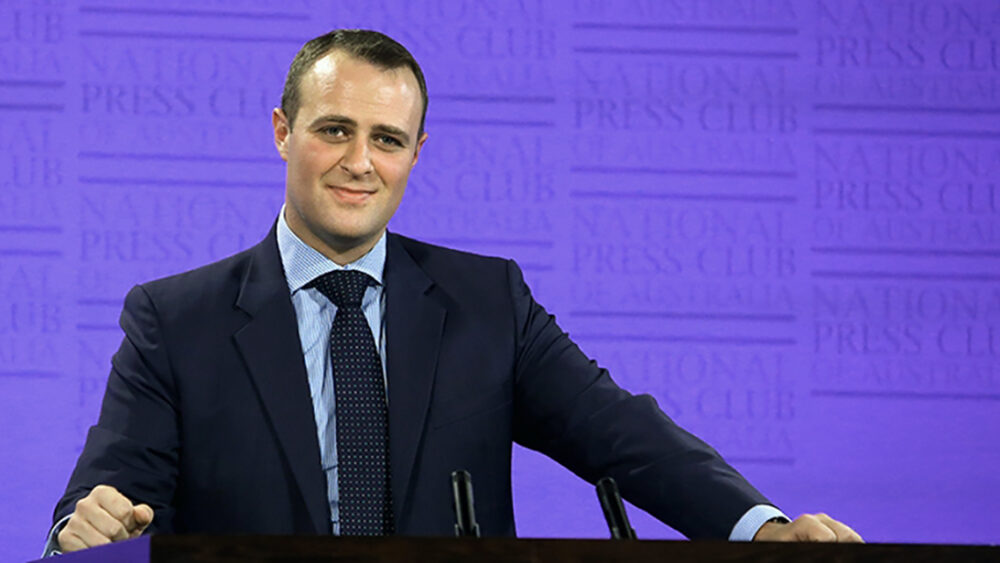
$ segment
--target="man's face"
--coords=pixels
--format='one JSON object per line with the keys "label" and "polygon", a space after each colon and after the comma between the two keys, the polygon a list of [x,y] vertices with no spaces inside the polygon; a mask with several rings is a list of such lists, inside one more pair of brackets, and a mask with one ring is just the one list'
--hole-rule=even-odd
{"label": "man's face", "polygon": [[300,105],[294,124],[289,123],[281,109],[275,109],[272,116],[276,146],[286,164],[286,220],[293,232],[308,244],[336,262],[343,264],[357,259],[369,250],[382,234],[401,201],[409,174],[415,164],[426,136],[417,137],[422,109],[422,101],[417,80],[408,68],[384,70],[340,51],[334,51],[319,59],[299,83]]}

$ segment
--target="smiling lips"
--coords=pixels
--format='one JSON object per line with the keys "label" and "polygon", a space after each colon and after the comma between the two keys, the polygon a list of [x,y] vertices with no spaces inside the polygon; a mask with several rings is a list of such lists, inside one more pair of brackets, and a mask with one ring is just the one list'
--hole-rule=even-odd
{"label": "smiling lips", "polygon": [[347,203],[363,203],[373,196],[375,192],[371,191],[355,189],[339,186],[328,186],[333,192],[336,198],[341,201]]}

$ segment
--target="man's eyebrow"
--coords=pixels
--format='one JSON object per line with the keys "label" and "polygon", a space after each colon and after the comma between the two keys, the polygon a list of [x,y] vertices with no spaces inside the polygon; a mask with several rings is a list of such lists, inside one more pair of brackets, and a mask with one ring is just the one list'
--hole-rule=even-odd
{"label": "man's eyebrow", "polygon": [[357,126],[357,122],[354,120],[348,117],[340,115],[325,115],[314,119],[310,126],[313,127],[322,123],[340,123],[353,126]]}
{"label": "man's eyebrow", "polygon": [[[357,127],[358,123],[354,120],[348,117],[341,115],[325,115],[317,118],[311,123],[311,127],[315,127],[321,124],[328,123],[335,123],[347,125],[353,127]],[[410,140],[410,136],[402,129],[392,125],[384,124],[380,124],[373,127],[373,131],[393,135],[399,137],[404,144],[408,144]]]}

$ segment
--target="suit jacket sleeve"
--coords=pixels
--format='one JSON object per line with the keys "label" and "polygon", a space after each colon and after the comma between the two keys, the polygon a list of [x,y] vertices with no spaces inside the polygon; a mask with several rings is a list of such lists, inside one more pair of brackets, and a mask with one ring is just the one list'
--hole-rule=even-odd
{"label": "suit jacket sleeve", "polygon": [[691,538],[727,538],[738,519],[755,504],[771,504],[712,448],[674,423],[649,395],[633,395],[616,385],[607,372],[587,357],[556,324],[554,318],[534,301],[516,264],[508,262],[508,278],[515,308],[516,338],[514,439],[521,444],[546,454],[592,484],[604,476],[615,478],[624,498]]}
{"label": "suit jacket sleeve", "polygon": [[54,522],[73,512],[76,502],[87,495],[93,487],[103,483],[113,486],[132,501],[148,503],[155,510],[155,518],[148,531],[170,532],[173,513],[171,506],[176,485],[179,449],[176,394],[157,312],[149,296],[141,286],[136,286],[127,294],[120,320],[125,336],[119,349],[114,356],[98,423],[89,430],[85,445],[63,497],[55,507]]}

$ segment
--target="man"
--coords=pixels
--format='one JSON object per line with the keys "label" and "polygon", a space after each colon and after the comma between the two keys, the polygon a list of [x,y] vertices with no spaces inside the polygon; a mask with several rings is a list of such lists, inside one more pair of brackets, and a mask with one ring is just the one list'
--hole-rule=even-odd
{"label": "man", "polygon": [[115,358],[99,420],[92,429],[63,499],[57,505],[48,551],[70,551],[134,537],[145,532],[449,535],[452,523],[446,479],[452,470],[466,468],[474,475],[479,522],[486,535],[514,535],[509,458],[513,440],[548,454],[588,481],[614,476],[625,497],[690,537],[772,540],[861,541],[850,528],[824,515],[803,515],[791,523],[709,447],[673,424],[648,396],[633,396],[614,385],[607,373],[585,357],[532,298],[515,263],[435,247],[385,232],[428,135],[423,130],[428,97],[420,67],[400,44],[377,32],[340,30],[312,40],[298,53],[290,68],[280,108],[272,114],[275,145],[287,165],[285,205],[268,237],[254,248],[207,267],[136,287],[127,295],[120,323],[126,336]]}

